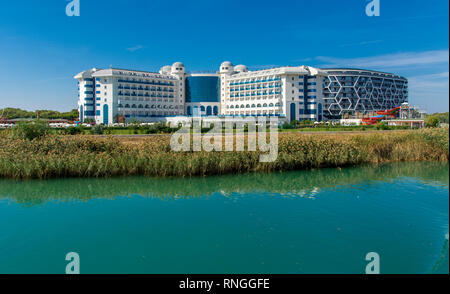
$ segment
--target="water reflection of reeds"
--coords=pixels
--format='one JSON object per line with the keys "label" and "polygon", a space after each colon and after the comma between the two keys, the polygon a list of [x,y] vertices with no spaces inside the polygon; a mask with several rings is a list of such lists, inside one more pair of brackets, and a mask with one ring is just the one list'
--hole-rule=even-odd
{"label": "water reflection of reeds", "polygon": [[449,177],[449,170],[448,163],[432,162],[414,162],[412,163],[401,163],[387,164],[375,166],[371,165],[347,168],[320,169],[290,172],[254,173],[208,177],[172,178],[125,177],[100,179],[93,178],[73,179],[32,180],[21,181],[9,180],[0,180],[0,199],[7,199],[27,205],[33,205],[52,200],[69,201],[74,200],[85,201],[95,198],[113,199],[119,196],[126,196],[139,195],[145,197],[153,197],[162,199],[199,197],[211,195],[217,193],[228,196],[234,193],[262,193],[275,195],[280,194],[291,197],[314,197],[314,191],[319,191],[320,189],[374,182],[376,181],[387,182],[404,177],[416,178],[431,184],[448,185]]}

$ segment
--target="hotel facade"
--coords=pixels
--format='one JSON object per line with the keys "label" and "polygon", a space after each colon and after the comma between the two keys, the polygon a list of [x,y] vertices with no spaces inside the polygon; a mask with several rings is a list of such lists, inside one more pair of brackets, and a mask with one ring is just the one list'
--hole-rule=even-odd
{"label": "hotel facade", "polygon": [[112,124],[122,118],[128,121],[135,120],[143,122],[150,122],[164,117],[185,116],[224,116],[228,117],[239,116],[276,116],[287,121],[306,120],[318,121],[339,119],[346,117],[360,117],[371,114],[376,111],[396,107],[408,101],[408,82],[405,78],[391,74],[366,70],[346,69],[320,69],[308,66],[272,68],[263,70],[251,71],[244,65],[234,65],[230,62],[223,62],[216,73],[188,73],[183,63],[177,62],[170,66],[163,66],[158,73],[119,69],[93,69],[85,71],[75,76],[78,81],[78,106],[82,123],[89,118],[100,124]]}

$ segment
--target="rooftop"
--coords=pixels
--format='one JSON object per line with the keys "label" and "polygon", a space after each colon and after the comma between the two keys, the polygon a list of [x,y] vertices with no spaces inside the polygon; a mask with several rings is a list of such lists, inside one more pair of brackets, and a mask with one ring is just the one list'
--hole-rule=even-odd
{"label": "rooftop", "polygon": [[403,77],[392,73],[378,71],[365,69],[355,68],[321,68],[321,70],[328,71],[354,71],[367,72],[381,74],[385,75],[389,75],[397,77],[404,79],[407,79]]}

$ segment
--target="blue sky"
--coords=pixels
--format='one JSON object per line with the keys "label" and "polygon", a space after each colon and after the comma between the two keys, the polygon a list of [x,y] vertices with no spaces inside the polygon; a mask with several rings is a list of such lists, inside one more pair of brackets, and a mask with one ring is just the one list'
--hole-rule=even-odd
{"label": "blue sky", "polygon": [[28,0],[14,1],[0,0],[0,107],[18,107],[29,110],[46,109],[65,111],[77,107],[76,81],[72,77],[85,69],[115,67],[155,71],[164,65],[181,60],[189,70],[216,70],[222,61],[228,60],[236,64],[245,64],[252,69],[288,65],[332,66],[364,68],[391,72],[406,76],[410,81],[410,102],[430,112],[448,111],[449,75],[449,4],[447,0],[381,0],[381,17],[367,17],[364,9],[370,0],[280,0],[276,1],[256,0],[163,1],[157,0],[81,0],[80,17],[67,17],[65,11],[68,0]]}

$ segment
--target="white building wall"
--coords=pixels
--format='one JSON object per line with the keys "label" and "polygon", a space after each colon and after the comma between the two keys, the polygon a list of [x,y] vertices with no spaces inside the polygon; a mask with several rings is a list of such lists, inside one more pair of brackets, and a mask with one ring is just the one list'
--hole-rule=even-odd
{"label": "white building wall", "polygon": [[[220,102],[216,103],[201,102],[193,103],[186,103],[186,95],[185,91],[186,75],[183,63],[176,62],[171,66],[165,66],[157,73],[117,69],[98,70],[94,69],[80,73],[75,78],[79,80],[79,106],[83,106],[85,111],[95,111],[94,116],[96,123],[113,123],[117,115],[124,116],[129,120],[136,118],[143,122],[152,121],[157,117],[186,115],[188,105],[193,110],[195,106],[204,108],[218,106],[220,115],[231,116],[277,116],[289,120],[317,119],[317,105],[322,99],[322,81],[325,73],[317,69],[305,66],[295,67],[283,67],[265,70],[249,71],[245,65],[234,66],[229,62],[222,63],[219,73],[220,79]],[[85,86],[92,84],[85,80],[90,78],[94,79],[93,97],[94,101],[90,104],[91,95],[85,93]],[[315,82],[315,85],[304,86],[304,76],[310,76],[309,82]],[[105,104],[108,108],[108,117],[105,118],[104,110]],[[155,85],[160,81],[165,85]],[[206,111],[202,111],[200,115],[206,115]],[[169,91],[156,91],[160,88]],[[312,113],[304,113],[305,109]],[[308,92],[304,92],[307,87]],[[157,97],[162,95],[167,97]]]}
{"label": "white building wall", "polygon": [[[116,112],[114,106],[114,89],[117,84],[112,77],[99,77],[94,74],[95,92],[95,108],[96,110],[95,121],[97,124],[101,124],[105,122],[112,123],[114,118],[114,112]],[[104,111],[104,110],[105,104],[108,108],[107,118]]]}
{"label": "white building wall", "polygon": [[[313,68],[301,66],[303,67],[288,67],[257,71],[243,71],[221,72],[222,84],[225,83],[225,90],[221,93],[222,114],[227,115],[275,115],[281,117],[285,117],[290,121],[292,120],[317,119],[316,105],[312,104],[305,104],[305,96],[309,96],[314,97],[308,99],[308,103],[316,103],[322,99],[321,82],[324,75],[321,71]],[[314,81],[317,85],[311,85],[307,93],[304,93],[305,86],[302,84],[305,76],[311,76],[311,82]],[[261,90],[267,92],[267,95],[259,95]],[[307,114],[303,113],[305,108],[308,109]],[[252,83],[261,80],[266,82]],[[239,67],[241,70],[243,66],[236,66],[235,69]],[[257,95],[253,96],[255,90]],[[302,108],[302,114],[299,113]],[[250,93],[251,96],[246,96]]]}
{"label": "white building wall", "polygon": [[[152,116],[172,116],[184,114],[184,66],[177,62],[174,71],[169,74],[165,74],[117,69],[98,70],[94,69],[80,73],[80,74],[74,77],[79,80],[79,108],[82,106],[89,111],[94,111],[92,116],[83,115],[83,120],[86,118],[94,118],[97,124],[113,124],[117,115],[124,116],[128,120],[135,118],[141,121],[150,121]],[[91,84],[85,79],[94,79],[93,88],[87,90],[93,94],[86,94],[85,86]],[[104,110],[107,110],[107,118]]]}
{"label": "white building wall", "polygon": [[87,71],[82,75],[77,76],[78,82],[78,109],[80,112],[80,116],[82,116],[83,120],[88,118],[93,120],[95,116],[94,109],[95,111],[94,87],[94,83],[92,80],[91,71]]}

